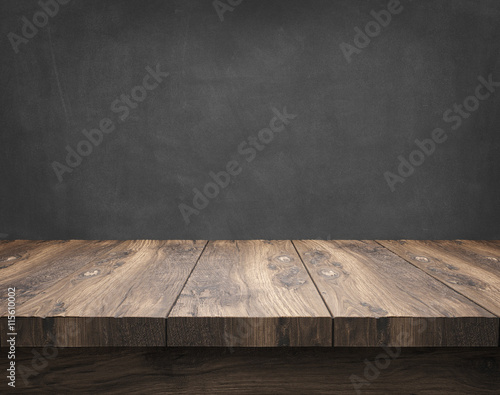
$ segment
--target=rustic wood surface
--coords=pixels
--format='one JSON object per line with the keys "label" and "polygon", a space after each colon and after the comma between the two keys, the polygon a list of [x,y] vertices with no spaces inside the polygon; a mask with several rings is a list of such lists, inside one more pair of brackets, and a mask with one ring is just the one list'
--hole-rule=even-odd
{"label": "rustic wood surface", "polygon": [[500,317],[500,242],[460,241],[415,241],[411,240],[385,241],[378,242],[430,275],[436,278],[463,295],[467,297],[494,314]]}
{"label": "rustic wood surface", "polygon": [[334,318],[334,346],[376,346],[380,345],[419,346],[498,346],[499,330],[498,318],[404,260],[373,241],[309,241],[294,241],[298,251],[323,297]]}
{"label": "rustic wood surface", "polygon": [[69,241],[43,241],[21,242],[13,249],[8,247],[4,250],[0,243],[0,287],[2,291],[0,295],[0,315],[6,315],[6,305],[5,301],[7,288],[16,287],[16,302],[19,307],[25,302],[32,299],[63,278],[72,274],[92,259],[101,257],[113,247],[117,245],[118,241],[94,241],[73,240]]}
{"label": "rustic wood surface", "polygon": [[0,241],[0,344],[5,344],[7,293],[8,287],[16,287],[16,322],[18,346],[54,345],[62,347],[105,346],[332,346],[369,346],[385,344],[399,346],[497,346],[499,341],[500,289],[500,241],[295,241],[216,241],[81,241],[18,241]]}
{"label": "rustic wood surface", "polygon": [[209,243],[170,314],[167,321],[167,344],[172,346],[331,346],[332,319],[315,287],[290,241],[253,241],[215,241]]}
{"label": "rustic wood surface", "polygon": [[[104,254],[98,251],[100,242],[85,242],[86,254],[79,250],[77,254],[60,250],[55,263],[39,266],[37,260],[30,262],[36,275],[42,278],[53,277],[60,267],[65,274],[59,281],[44,282],[43,292],[36,294],[17,307],[18,325],[20,336],[18,340],[24,345],[54,344],[62,347],[131,345],[144,346],[165,345],[165,319],[207,242],[143,240],[116,242]],[[15,265],[3,270],[11,270],[19,277],[28,274],[26,270],[17,273]],[[49,246],[51,252],[55,247]],[[73,245],[65,243],[67,247]]]}
{"label": "rustic wood surface", "polygon": [[[24,394],[39,393],[55,394],[78,393],[135,394],[154,393],[177,394],[390,394],[446,394],[469,395],[498,394],[500,386],[500,348],[434,348],[430,349],[412,348],[262,348],[255,349],[243,348],[228,349],[224,348],[124,348],[114,349],[103,348],[31,349],[18,349],[16,390],[7,392]],[[3,374],[0,385],[7,386]]]}

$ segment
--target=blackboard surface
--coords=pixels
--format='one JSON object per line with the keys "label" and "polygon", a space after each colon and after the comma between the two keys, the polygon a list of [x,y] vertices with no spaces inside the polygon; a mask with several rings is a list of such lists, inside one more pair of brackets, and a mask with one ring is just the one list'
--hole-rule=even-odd
{"label": "blackboard surface", "polygon": [[500,239],[500,113],[500,2],[494,0],[388,1],[223,0],[219,1],[122,0],[20,1],[0,1],[1,106],[0,125],[0,238],[59,239],[304,239],[317,238],[356,239]]}

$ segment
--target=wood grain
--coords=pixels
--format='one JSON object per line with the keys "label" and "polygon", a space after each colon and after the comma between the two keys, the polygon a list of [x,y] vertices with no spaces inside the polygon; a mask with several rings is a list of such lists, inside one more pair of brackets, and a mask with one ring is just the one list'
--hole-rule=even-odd
{"label": "wood grain", "polygon": [[[28,346],[50,344],[64,347],[132,345],[137,346],[161,346],[166,344],[165,335],[165,321],[166,317],[206,244],[204,241],[163,241],[141,240],[119,242],[105,253],[100,255],[74,258],[80,263],[74,265],[71,273],[17,307],[17,316],[23,318],[19,323],[23,329],[18,340],[20,345]],[[65,265],[60,265],[59,269],[68,270]]]}
{"label": "wood grain", "polygon": [[407,346],[498,346],[499,328],[498,318],[373,241],[310,241],[294,241],[299,253],[334,317],[334,346],[374,346],[378,345]]}
{"label": "wood grain", "polygon": [[388,241],[382,241],[378,242],[400,256],[475,302],[494,314],[500,317],[500,248],[495,247],[499,243],[492,242],[470,241],[416,241],[412,240]]}
{"label": "wood grain", "polygon": [[6,329],[6,289],[16,287],[18,346],[55,345],[61,347],[104,346],[221,346],[235,347],[298,346],[332,346],[332,341],[337,346],[498,346],[500,303],[500,241],[417,241],[384,242],[393,252],[374,241],[295,241],[304,264],[290,241],[213,241],[137,241],[0,241],[0,280],[2,308],[0,312],[0,344],[4,344]]}
{"label": "wood grain", "polygon": [[98,259],[119,243],[118,241],[95,241],[73,240],[65,241],[56,240],[52,241],[20,241],[13,247],[0,245],[0,298],[0,315],[5,315],[6,311],[5,301],[7,288],[16,287],[16,302],[18,306],[39,294],[58,281],[79,269],[93,259]]}
{"label": "wood grain", "polygon": [[19,349],[17,361],[18,377],[16,385],[19,393],[73,393],[140,394],[146,393],[182,394],[354,394],[358,393],[399,395],[404,394],[418,394],[497,395],[500,387],[500,348],[479,349],[435,348],[431,349],[411,348],[260,348],[256,349],[236,348],[231,351],[223,348],[127,348],[113,349],[105,348],[55,349]]}
{"label": "wood grain", "polygon": [[19,258],[18,254],[24,251],[28,245],[32,248],[37,244],[43,244],[48,242],[46,241],[17,240],[0,240],[0,269],[7,267],[14,263],[13,261]]}
{"label": "wood grain", "polygon": [[167,344],[171,346],[330,346],[332,337],[331,317],[329,313],[290,241],[254,241],[218,241],[210,242],[187,283],[167,320]]}
{"label": "wood grain", "polygon": [[[18,309],[23,303],[41,293],[46,289],[64,277],[72,273],[86,263],[93,257],[99,257],[119,243],[115,241],[97,241],[69,240],[65,241],[61,240],[41,241],[16,240],[0,242],[0,344],[4,344],[5,336],[7,332],[7,308],[7,290],[15,287],[16,297],[16,314],[19,318]],[[28,331],[21,331],[21,336],[31,338],[33,334],[30,325],[24,326]]]}

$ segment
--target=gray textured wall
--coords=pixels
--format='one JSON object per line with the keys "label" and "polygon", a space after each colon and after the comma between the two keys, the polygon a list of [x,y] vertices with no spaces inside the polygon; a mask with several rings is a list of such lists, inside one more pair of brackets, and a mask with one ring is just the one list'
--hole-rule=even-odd
{"label": "gray textured wall", "polygon": [[[500,1],[492,1],[364,1],[222,0],[214,5],[212,1],[124,0],[73,0],[55,7],[51,0],[33,1],[1,0],[1,43],[0,238],[82,238],[86,239],[171,238],[207,239],[286,238],[500,238],[500,159],[500,85]],[[213,185],[211,172],[218,174],[220,186]]]}

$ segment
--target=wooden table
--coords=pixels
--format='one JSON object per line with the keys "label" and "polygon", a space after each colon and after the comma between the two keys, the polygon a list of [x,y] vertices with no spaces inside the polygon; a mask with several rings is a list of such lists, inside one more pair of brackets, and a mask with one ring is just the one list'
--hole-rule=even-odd
{"label": "wooden table", "polygon": [[[345,376],[339,388],[349,381],[347,371],[359,369],[364,378],[362,361],[371,355],[375,358],[381,347],[395,347],[400,353],[392,366],[413,366],[412,377],[423,373],[415,367],[424,360],[433,366],[431,376],[447,366],[459,372],[465,361],[478,361],[483,379],[454,378],[447,373],[441,387],[459,391],[469,387],[480,392],[500,388],[499,320],[500,312],[500,241],[449,241],[321,241],[317,240],[181,241],[136,240],[126,241],[16,241],[0,241],[0,286],[1,292],[0,343],[7,347],[7,288],[15,288],[17,347],[50,347],[66,357],[51,361],[53,368],[78,370],[77,366],[95,366],[96,357],[102,368],[98,375],[110,378],[113,374],[104,368],[114,354],[118,365],[136,359],[137,365],[129,374],[144,376],[148,358],[171,369],[170,356],[187,369],[185,377],[202,372],[218,382],[195,388],[229,394],[231,386],[222,388],[218,383],[235,380],[207,369],[204,363],[209,359],[220,368],[229,369],[233,363],[246,363],[246,373],[255,373],[266,363],[280,371],[286,364],[289,373],[310,375],[295,386],[311,385],[315,373],[296,358],[299,346],[304,359],[326,375],[333,362]],[[20,351],[19,360],[29,361],[32,357],[27,349]],[[393,382],[410,387],[408,380],[396,375]],[[369,380],[360,387],[373,390],[379,386]],[[27,380],[33,388],[41,374],[34,374]],[[181,380],[171,391],[181,393],[185,383]],[[248,394],[260,388],[246,383]],[[67,378],[59,376],[52,384],[59,385]],[[412,385],[428,388],[416,378]],[[265,380],[272,387],[272,374]]]}

